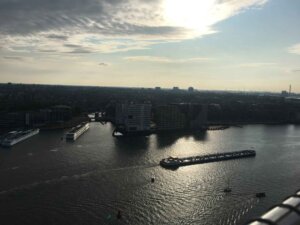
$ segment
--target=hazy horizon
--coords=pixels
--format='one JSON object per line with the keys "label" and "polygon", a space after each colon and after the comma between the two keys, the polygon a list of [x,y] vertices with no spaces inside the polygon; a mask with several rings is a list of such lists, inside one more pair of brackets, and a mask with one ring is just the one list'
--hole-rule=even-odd
{"label": "hazy horizon", "polygon": [[149,88],[159,86],[163,88],[171,88],[175,86],[185,89],[191,86],[201,90],[212,90],[278,92],[288,89],[291,83],[293,92],[300,92],[300,32],[298,28],[300,24],[300,2],[296,0],[287,1],[281,0],[208,0],[204,1],[192,0],[154,0],[149,2],[142,0],[90,0],[38,1],[34,0],[22,1],[0,0],[0,63],[1,69],[0,82],[39,84],[115,87],[142,87]]}
{"label": "hazy horizon", "polygon": [[[112,86],[96,85],[92,85],[72,84],[58,84],[52,83],[54,84],[46,83],[19,83],[7,82],[3,83],[3,81],[0,85],[5,85],[9,84],[16,85],[22,85],[53,86],[62,86],[77,87],[81,87],[102,88],[114,88],[119,89],[117,88],[124,89],[150,89],[154,90],[155,88],[159,88],[162,90],[171,90],[175,87],[179,88],[180,91],[187,91],[191,87],[196,91],[203,92],[234,92],[241,93],[245,92],[250,93],[266,93],[281,94],[282,91],[289,91],[288,88],[279,92],[277,91],[257,90],[245,90],[225,89],[206,89],[196,88],[192,86],[186,87],[174,86],[167,87],[159,86]],[[293,91],[290,93],[297,95],[300,93]]]}

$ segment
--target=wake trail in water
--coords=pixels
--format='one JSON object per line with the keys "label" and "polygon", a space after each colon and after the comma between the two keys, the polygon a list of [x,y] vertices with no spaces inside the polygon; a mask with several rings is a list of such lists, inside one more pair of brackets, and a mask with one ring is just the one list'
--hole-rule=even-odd
{"label": "wake trail in water", "polygon": [[132,169],[139,169],[137,168],[143,169],[155,167],[160,166],[156,163],[151,163],[153,164],[142,165],[132,166],[117,168],[105,170],[103,170],[104,172],[115,171],[129,170]]}
{"label": "wake trail in water", "polygon": [[118,171],[122,171],[136,169],[144,169],[156,167],[159,165],[157,164],[151,163],[153,164],[141,165],[124,167],[118,168],[104,169],[96,169],[85,173],[66,176],[62,176],[59,178],[50,179],[42,181],[35,182],[30,184],[23,185],[6,190],[0,191],[0,195],[3,195],[11,193],[25,190],[29,190],[41,185],[46,185],[55,184],[66,181],[79,179],[84,178],[85,178],[94,174],[105,173],[113,172]]}

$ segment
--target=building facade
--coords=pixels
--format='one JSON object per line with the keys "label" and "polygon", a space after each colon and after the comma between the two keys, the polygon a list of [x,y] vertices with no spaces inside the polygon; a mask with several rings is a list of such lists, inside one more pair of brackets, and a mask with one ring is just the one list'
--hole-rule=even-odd
{"label": "building facade", "polygon": [[143,131],[149,131],[151,128],[151,109],[152,107],[150,103],[137,103],[132,102],[128,103],[120,103],[116,105],[116,111],[115,122],[117,127],[122,128],[126,131],[128,132]]}
{"label": "building facade", "polygon": [[174,130],[183,129],[186,127],[187,123],[187,119],[186,115],[182,112],[178,106],[174,105],[162,105],[164,106],[160,106],[155,109],[155,117],[156,129],[159,130]]}
{"label": "building facade", "polygon": [[155,108],[155,114],[154,116],[157,130],[170,130],[191,129],[200,129],[206,124],[207,120],[207,109],[206,105],[198,104],[183,103],[181,104],[172,104],[159,106]]}
{"label": "building facade", "polygon": [[72,112],[70,107],[66,106],[58,105],[59,106],[54,106],[48,109],[42,109],[38,111],[31,112],[27,112],[26,115],[26,125],[28,126],[32,126],[36,127],[43,126],[47,124],[56,123],[62,123],[71,119],[72,117]]}

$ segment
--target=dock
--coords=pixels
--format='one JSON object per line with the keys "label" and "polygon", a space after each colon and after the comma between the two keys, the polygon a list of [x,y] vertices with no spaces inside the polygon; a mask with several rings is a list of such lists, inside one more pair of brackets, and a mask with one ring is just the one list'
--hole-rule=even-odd
{"label": "dock", "polygon": [[257,153],[253,150],[243,150],[241,151],[230,152],[220,153],[210,154],[206,155],[189,157],[181,158],[174,157],[170,157],[163,159],[160,161],[160,165],[164,168],[169,169],[176,169],[182,166],[186,166],[189,165],[206,163],[213,162],[229,160],[237,159],[242,158],[255,157]]}

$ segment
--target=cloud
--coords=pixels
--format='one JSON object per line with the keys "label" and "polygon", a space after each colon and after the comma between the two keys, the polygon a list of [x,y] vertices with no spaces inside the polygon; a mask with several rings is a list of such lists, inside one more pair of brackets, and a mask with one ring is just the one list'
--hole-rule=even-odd
{"label": "cloud", "polygon": [[200,58],[194,58],[178,59],[174,59],[166,57],[148,56],[133,56],[129,57],[125,57],[124,60],[126,60],[136,62],[147,62],[164,63],[184,63],[201,62],[205,62],[213,60],[212,58],[204,58],[206,57]]}
{"label": "cloud", "polygon": [[122,52],[130,50],[134,50],[147,49],[151,45],[157,43],[163,43],[164,41],[139,40],[139,41],[128,39],[119,39],[115,40],[107,38],[102,37],[98,35],[84,34],[75,34],[70,37],[66,40],[62,38],[54,39],[49,37],[49,33],[44,33],[37,36],[11,36],[7,38],[0,39],[0,44],[3,50],[9,51],[17,53],[23,52],[28,53],[36,52],[39,53],[51,53],[55,54],[60,53],[72,53],[77,54],[96,53],[98,52],[105,53]]}
{"label": "cloud", "polygon": [[300,55],[300,43],[298,44],[296,44],[288,48],[288,52],[294,54]]}
{"label": "cloud", "polygon": [[296,73],[300,72],[300,69],[295,69],[291,70],[291,72]]}
{"label": "cloud", "polygon": [[67,40],[68,38],[68,36],[64,35],[52,34],[50,34],[46,37],[50,39]]}
{"label": "cloud", "polygon": [[15,56],[3,56],[4,59],[7,60],[19,61],[23,61],[25,59],[23,57]]}
{"label": "cloud", "polygon": [[109,64],[104,62],[101,62],[97,65],[105,67],[108,66],[109,66]]}
{"label": "cloud", "polygon": [[252,62],[250,63],[246,63],[238,64],[237,67],[244,68],[252,68],[267,67],[272,67],[277,65],[276,63],[270,62]]}
{"label": "cloud", "polygon": [[[142,0],[28,0],[0,0],[0,45],[11,51],[44,52],[88,53],[99,52],[113,52],[147,48],[154,44],[162,42],[177,41],[198,37],[216,32],[214,26],[217,22],[227,19],[252,7],[262,7],[268,0],[207,0],[203,1],[187,0],[154,0],[150,1]],[[180,22],[177,18],[188,16],[192,14],[190,18],[197,26]],[[208,10],[199,10],[204,7],[198,7],[198,11],[192,9],[208,2]],[[179,16],[173,17],[168,12],[175,12],[179,9]],[[82,45],[78,49],[70,45]]]}
{"label": "cloud", "polygon": [[130,57],[125,57],[124,59],[129,61],[140,62],[154,62],[165,63],[169,63],[172,61],[168,58],[164,57],[146,56],[134,56]]}

